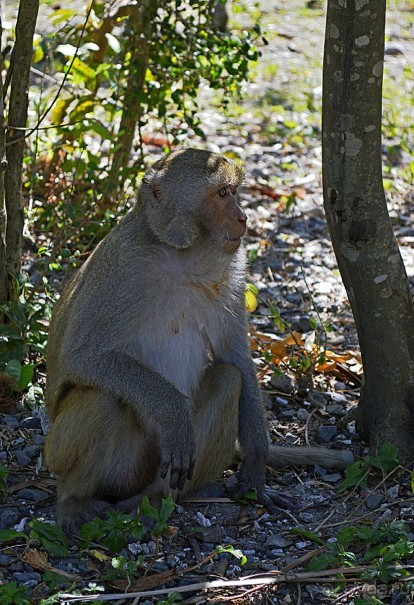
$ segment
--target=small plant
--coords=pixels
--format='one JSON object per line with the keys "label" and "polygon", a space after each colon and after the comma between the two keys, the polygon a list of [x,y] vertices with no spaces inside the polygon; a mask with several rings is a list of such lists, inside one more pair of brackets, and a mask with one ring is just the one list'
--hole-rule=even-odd
{"label": "small plant", "polygon": [[369,475],[375,472],[380,472],[384,475],[387,475],[397,468],[399,465],[398,453],[395,447],[389,443],[382,444],[382,446],[377,456],[367,455],[348,466],[345,470],[345,478],[340,485],[339,492],[343,492],[347,489],[358,486],[362,488],[367,486]]}
{"label": "small plant", "polygon": [[145,530],[139,517],[130,515],[126,515],[116,511],[110,511],[105,519],[96,518],[82,526],[80,533],[82,539],[88,548],[93,543],[98,543],[102,546],[108,549],[111,554],[115,554],[125,547],[130,536],[137,540],[141,539],[145,532]]}
{"label": "small plant", "polygon": [[335,542],[326,543],[327,552],[313,559],[306,567],[306,571],[319,571],[329,567],[354,566],[362,562],[369,564],[362,572],[361,577],[365,579],[376,579],[384,583],[396,578],[409,577],[409,571],[404,568],[404,560],[411,558],[414,552],[414,544],[409,538],[410,530],[409,526],[397,520],[390,523],[382,523],[375,528],[356,526],[346,527],[339,531]]}
{"label": "small plant", "polygon": [[169,497],[162,499],[162,502],[160,510],[152,506],[149,502],[147,497],[143,498],[140,512],[144,515],[154,520],[156,523],[152,531],[152,535],[155,537],[159,537],[169,529],[169,526],[167,522],[175,506],[174,502],[171,496],[167,496]]}
{"label": "small plant", "polygon": [[106,580],[114,580],[123,579],[127,580],[129,586],[133,580],[139,577],[144,568],[144,556],[140,555],[136,560],[131,560],[121,555],[111,558],[111,568],[103,575],[101,579]]}
{"label": "small plant", "polygon": [[55,525],[34,519],[29,524],[30,531],[29,536],[30,540],[39,541],[49,554],[59,556],[69,556],[69,549],[67,537],[61,528]]}
{"label": "small plant", "polygon": [[20,587],[14,582],[9,582],[0,587],[0,601],[1,605],[29,605],[30,602],[28,597],[26,587]]}

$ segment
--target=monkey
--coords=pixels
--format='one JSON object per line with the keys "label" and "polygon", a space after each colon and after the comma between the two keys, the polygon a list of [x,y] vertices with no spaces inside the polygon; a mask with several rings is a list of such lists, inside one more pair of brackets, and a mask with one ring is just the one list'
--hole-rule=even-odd
{"label": "monkey", "polygon": [[265,484],[265,467],[314,464],[343,468],[350,460],[350,453],[319,448],[270,446],[254,363],[249,350],[247,315],[244,303],[246,260],[242,242],[247,221],[238,190],[243,178],[242,165],[216,153],[195,149],[181,149],[164,156],[145,173],[137,197],[137,203],[102,241],[64,289],[53,311],[48,341],[46,403],[52,425],[46,441],[45,462],[57,476],[57,521],[68,531],[76,532],[85,521],[104,514],[112,505],[128,511],[145,495],[156,502],[169,494],[178,499],[217,478],[234,460],[236,445],[240,453],[238,491],[256,490],[257,500],[273,510],[275,506]]}

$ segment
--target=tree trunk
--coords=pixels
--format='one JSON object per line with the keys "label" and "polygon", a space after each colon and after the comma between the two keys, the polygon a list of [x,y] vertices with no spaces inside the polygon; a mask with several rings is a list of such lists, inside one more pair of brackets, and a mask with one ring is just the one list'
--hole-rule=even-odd
{"label": "tree trunk", "polygon": [[364,369],[364,380],[359,407],[359,424],[374,453],[387,440],[398,448],[402,461],[414,461],[414,312],[404,265],[394,236],[387,210],[382,181],[381,150],[381,114],[386,0],[328,0],[323,79],[323,177],[324,203],[330,232],[340,271],[352,307],[359,339]]}
{"label": "tree trunk", "polygon": [[[33,43],[33,38],[40,0],[21,0],[17,17],[13,55],[13,70],[11,81],[8,122],[8,132],[6,152],[7,156],[7,166],[5,176],[5,189],[7,220],[7,268],[9,275],[16,276],[20,273],[21,265],[23,221],[22,172],[25,141],[25,131],[15,129],[18,128],[25,129],[27,121],[29,80]],[[12,283],[9,287],[9,298],[16,298]]]}
{"label": "tree trunk", "polygon": [[[0,303],[6,301],[8,297],[7,261],[6,233],[7,231],[7,217],[5,201],[4,178],[6,164],[5,151],[4,106],[3,83],[2,71],[3,73],[3,57],[0,51]],[[1,11],[0,14],[0,41],[2,38],[2,30]],[[0,313],[0,321],[2,319]]]}
{"label": "tree trunk", "polygon": [[120,139],[113,157],[109,178],[109,192],[110,197],[116,197],[117,191],[123,186],[126,176],[126,172],[135,134],[136,126],[142,113],[142,96],[150,50],[150,41],[152,30],[152,21],[157,9],[157,3],[153,0],[144,0],[140,3],[130,6],[130,22],[131,30],[128,48],[131,54],[130,59],[129,70],[124,98],[123,108],[119,131]]}

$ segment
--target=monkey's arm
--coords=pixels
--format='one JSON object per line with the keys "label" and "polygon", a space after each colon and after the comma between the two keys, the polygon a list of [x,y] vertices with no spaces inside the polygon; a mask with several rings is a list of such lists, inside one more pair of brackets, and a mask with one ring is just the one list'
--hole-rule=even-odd
{"label": "monkey's arm", "polygon": [[73,355],[67,369],[65,380],[61,387],[61,391],[73,384],[96,388],[107,392],[131,406],[136,412],[138,418],[148,418],[159,427],[160,443],[160,474],[163,479],[171,468],[170,487],[182,489],[186,479],[191,479],[195,460],[194,455],[195,449],[193,431],[190,420],[189,399],[181,393],[169,382],[158,373],[121,351],[107,351],[90,358],[80,357],[75,361]]}

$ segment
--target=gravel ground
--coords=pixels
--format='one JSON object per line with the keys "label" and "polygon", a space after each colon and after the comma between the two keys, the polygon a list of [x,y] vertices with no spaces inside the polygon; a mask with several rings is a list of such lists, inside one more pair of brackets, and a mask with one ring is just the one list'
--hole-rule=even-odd
{"label": "gravel ground", "polygon": [[[317,7],[313,17],[300,19],[301,1],[260,1],[268,23],[274,10],[277,35],[264,50],[263,64],[280,66],[273,78],[256,81],[246,87],[247,100],[241,117],[226,119],[215,109],[202,110],[207,129],[207,148],[240,156],[246,163],[247,174],[243,197],[250,224],[246,243],[251,259],[249,281],[257,287],[262,302],[252,317],[253,353],[257,363],[272,439],[282,444],[319,444],[330,447],[351,449],[356,457],[367,453],[349,414],[358,402],[361,372],[356,333],[327,232],[321,197],[321,149],[315,128],[304,144],[288,145],[264,136],[263,116],[255,110],[258,97],[286,98],[294,90],[300,95],[310,88],[316,98],[320,93],[320,71],[308,68],[305,59],[313,56],[316,63],[322,60],[324,15]],[[310,559],[320,546],[302,532],[315,532],[324,540],[333,539],[339,529],[361,519],[367,524],[402,518],[413,530],[411,493],[403,477],[398,484],[379,480],[362,491],[346,496],[337,494],[343,474],[316,467],[268,472],[267,483],[292,501],[292,508],[271,515],[262,508],[233,502],[230,498],[236,479],[233,469],[209,491],[209,497],[180,503],[169,519],[173,529],[163,538],[154,541],[149,532],[140,542],[132,540],[122,552],[129,560],[142,554],[149,569],[147,577],[132,581],[130,590],[150,590],[190,587],[183,597],[190,603],[234,602],[239,594],[239,603],[329,603],[328,586],[312,581],[294,583],[303,556]],[[9,466],[8,493],[5,503],[0,506],[0,529],[12,528],[24,530],[33,517],[54,522],[55,482],[41,461],[47,423],[42,411],[21,410],[0,416],[0,463]],[[304,377],[291,369],[276,377],[261,353],[267,338],[284,338],[269,315],[273,304],[279,308],[281,317],[305,338],[312,333],[313,318],[332,324],[333,330],[328,336],[328,348],[344,358],[333,374],[316,374],[312,390]],[[43,581],[44,564],[24,557],[25,547],[2,545],[0,552],[0,581],[14,581],[30,590],[33,602],[57,592]],[[396,188],[390,196],[390,209],[411,282],[414,278],[413,186],[395,177]],[[409,67],[414,70],[412,45],[413,25],[401,26],[401,14],[391,7],[388,25],[387,74],[397,83]],[[48,564],[66,573],[79,586],[100,582],[108,560],[72,545],[70,557],[49,556]],[[234,580],[257,573],[268,578],[277,569],[289,574],[289,580],[275,587],[264,586],[246,595],[252,586],[210,589],[206,592],[190,586],[219,578]],[[248,560],[242,567],[234,556],[226,553],[204,560],[216,547],[228,545],[241,550]],[[106,591],[121,592],[128,587],[125,581],[106,582]],[[407,594],[397,587],[392,594],[392,603],[406,603]],[[283,196],[294,192],[295,202],[288,212],[283,209]],[[297,114],[294,119],[305,129],[310,116]],[[142,596],[139,603],[156,603],[156,595]],[[403,151],[396,162],[414,161]],[[270,123],[279,119],[274,113],[267,118]],[[269,180],[278,185],[267,191]]]}

